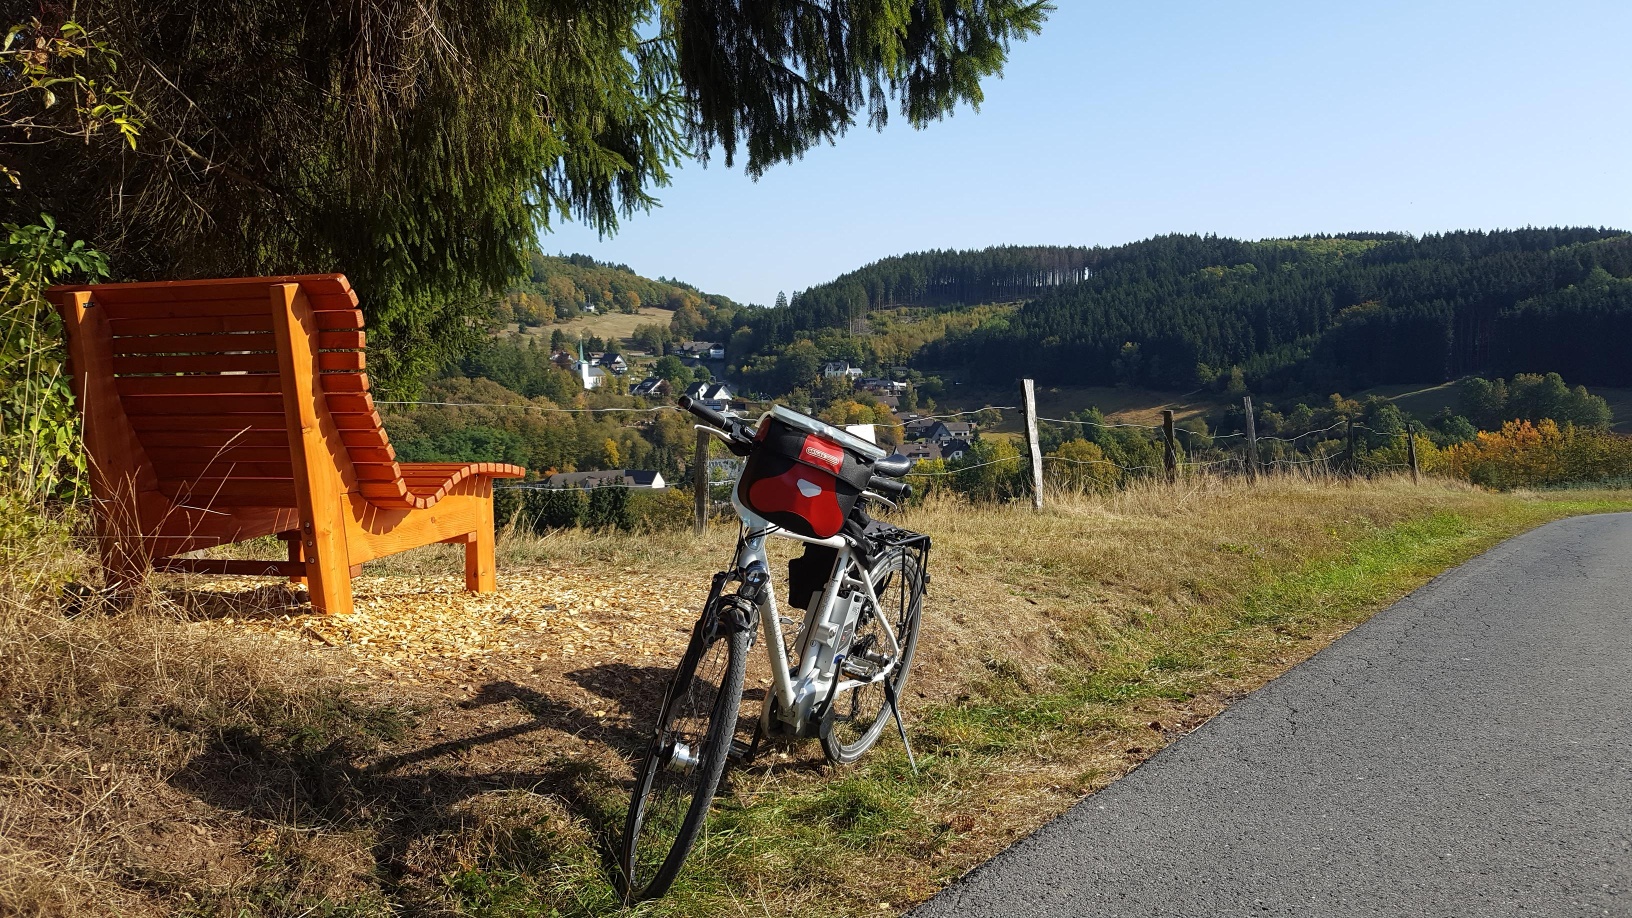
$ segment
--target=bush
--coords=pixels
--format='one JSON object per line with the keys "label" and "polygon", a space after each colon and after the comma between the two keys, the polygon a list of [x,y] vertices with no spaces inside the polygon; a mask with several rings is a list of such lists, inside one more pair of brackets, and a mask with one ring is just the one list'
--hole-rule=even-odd
{"label": "bush", "polygon": [[77,276],[94,281],[107,275],[107,265],[100,255],[76,241],[70,244],[49,216],[42,215],[40,225],[3,224],[0,235],[0,472],[9,477],[11,486],[41,497],[68,497],[78,492],[87,470],[80,442],[78,413],[74,407],[66,371],[60,318],[43,294],[46,286]]}
{"label": "bush", "polygon": [[586,493],[580,490],[530,489],[525,491],[521,509],[523,525],[538,533],[543,533],[556,529],[579,527],[584,517],[588,502]]}
{"label": "bush", "polygon": [[590,490],[564,489],[514,489],[497,491],[495,501],[496,522],[502,527],[514,517],[522,528],[541,534],[560,529],[579,528],[647,532],[682,528],[688,525],[693,517],[690,493],[674,488],[654,490],[619,487],[602,487]]}
{"label": "bush", "polygon": [[693,518],[692,496],[684,490],[670,488],[661,490],[637,490],[630,492],[627,514],[631,529],[644,532],[681,529],[690,525]]}
{"label": "bush", "polygon": [[630,528],[629,506],[630,489],[618,486],[606,486],[589,490],[584,514],[580,517],[580,525],[586,528],[597,528],[626,530]]}
{"label": "bush", "polygon": [[1545,419],[1533,425],[1530,421],[1506,421],[1499,432],[1480,432],[1473,441],[1454,445],[1443,451],[1445,469],[1451,474],[1483,486],[1501,489],[1543,486],[1614,479],[1632,475],[1632,438],[1568,425],[1561,428],[1554,420]]}

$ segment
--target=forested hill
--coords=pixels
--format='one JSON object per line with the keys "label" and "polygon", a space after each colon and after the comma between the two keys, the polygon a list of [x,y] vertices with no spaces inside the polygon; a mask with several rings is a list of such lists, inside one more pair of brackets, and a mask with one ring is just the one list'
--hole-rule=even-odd
{"label": "forested hill", "polygon": [[576,254],[551,257],[534,252],[529,258],[527,273],[516,281],[496,309],[500,322],[516,322],[526,325],[541,325],[573,318],[592,306],[596,312],[637,312],[643,307],[658,307],[676,311],[689,310],[695,314],[724,308],[733,312],[739,307],[726,297],[703,293],[681,281],[664,278],[653,280],[636,274],[626,265],[603,262],[586,255]]}
{"label": "forested hill", "polygon": [[1585,384],[1632,386],[1632,364],[1622,353],[1632,326],[1632,238],[1620,229],[1550,228],[1429,235],[1366,233],[1251,242],[1212,236],[1165,236],[1113,248],[1000,248],[966,252],[932,252],[886,259],[795,296],[785,314],[758,317],[755,337],[770,347],[815,328],[844,327],[865,311],[899,304],[948,308],[960,303],[1025,300],[1021,309],[930,345],[917,361],[939,367],[959,366],[974,378],[1004,383],[1021,371],[1049,383],[1093,385],[1123,382],[1162,388],[1191,388],[1238,368],[1255,387],[1357,388],[1383,383],[1437,382],[1467,373],[1565,372]]}

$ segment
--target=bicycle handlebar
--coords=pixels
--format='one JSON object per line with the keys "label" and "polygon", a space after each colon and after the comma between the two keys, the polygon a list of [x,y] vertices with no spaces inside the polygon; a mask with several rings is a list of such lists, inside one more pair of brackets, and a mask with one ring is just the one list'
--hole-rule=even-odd
{"label": "bicycle handlebar", "polygon": [[[687,396],[678,398],[678,405],[703,421],[709,426],[725,433],[729,441],[727,445],[733,453],[739,456],[745,456],[752,450],[755,429],[738,419],[731,418]],[[893,477],[875,474],[870,478],[868,488],[877,494],[898,500],[910,497],[912,492],[910,485]]]}
{"label": "bicycle handlebar", "polygon": [[892,499],[903,499],[911,496],[911,486],[906,482],[884,476],[874,475],[869,481],[868,489]]}
{"label": "bicycle handlebar", "polygon": [[752,447],[754,428],[737,419],[731,418],[687,396],[681,396],[678,402],[680,406],[710,426],[726,433],[728,440],[727,445],[733,454],[744,457]]}
{"label": "bicycle handlebar", "polygon": [[681,396],[678,401],[680,406],[712,426],[732,434],[731,420],[721,413],[700,403],[688,396]]}

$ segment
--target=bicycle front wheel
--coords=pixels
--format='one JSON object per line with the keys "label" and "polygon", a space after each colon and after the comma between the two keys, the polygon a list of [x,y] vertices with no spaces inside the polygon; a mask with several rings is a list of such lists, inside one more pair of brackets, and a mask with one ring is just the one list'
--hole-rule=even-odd
{"label": "bicycle front wheel", "polygon": [[749,646],[748,632],[708,633],[701,622],[675,672],[647,752],[637,772],[626,823],[622,859],[622,893],[626,903],[660,897],[668,890],[696,841],[726,767],[739,710]]}
{"label": "bicycle front wheel", "polygon": [[[912,663],[918,637],[923,589],[923,572],[917,555],[894,549],[878,559],[873,568],[874,588],[881,607],[865,609],[837,678],[868,682],[893,665],[889,675],[838,695],[824,713],[820,725],[820,739],[825,755],[836,764],[852,764],[874,745],[887,728],[891,714],[888,702],[889,691],[893,691],[898,703]],[[886,622],[895,639],[892,643],[884,627]]]}

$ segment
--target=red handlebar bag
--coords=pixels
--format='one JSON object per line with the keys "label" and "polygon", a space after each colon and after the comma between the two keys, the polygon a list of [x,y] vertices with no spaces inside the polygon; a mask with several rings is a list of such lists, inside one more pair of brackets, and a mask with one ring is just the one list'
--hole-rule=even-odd
{"label": "red handlebar bag", "polygon": [[749,456],[737,486],[740,501],[763,518],[791,532],[811,538],[828,538],[838,534],[871,476],[871,463],[833,440],[793,426],[769,414],[759,424],[755,448]]}

